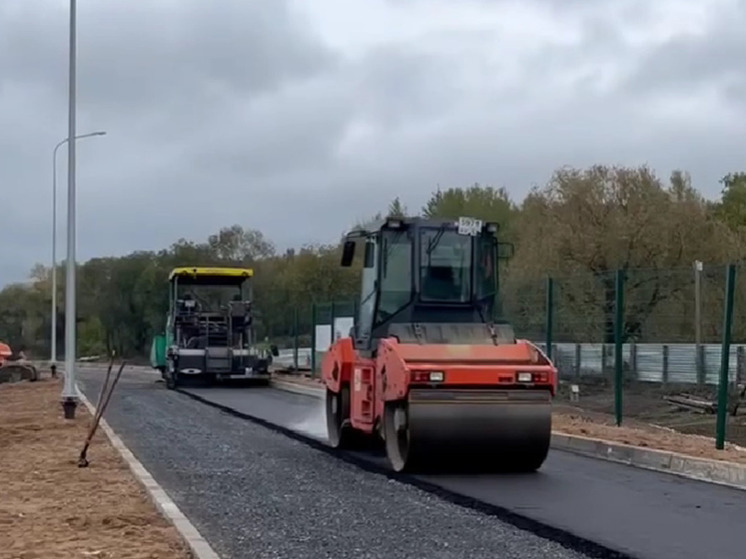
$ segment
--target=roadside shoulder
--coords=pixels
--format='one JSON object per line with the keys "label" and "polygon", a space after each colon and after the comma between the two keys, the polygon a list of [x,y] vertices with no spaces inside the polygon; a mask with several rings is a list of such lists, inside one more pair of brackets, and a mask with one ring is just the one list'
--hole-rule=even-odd
{"label": "roadside shoulder", "polygon": [[[204,538],[142,464],[134,455],[109,425],[104,418],[100,418],[100,426],[113,446],[125,461],[135,477],[144,488],[154,504],[162,515],[171,522],[190,549],[196,559],[221,559]],[[81,400],[91,414],[95,415],[95,408],[85,395],[82,390],[78,387]]]}

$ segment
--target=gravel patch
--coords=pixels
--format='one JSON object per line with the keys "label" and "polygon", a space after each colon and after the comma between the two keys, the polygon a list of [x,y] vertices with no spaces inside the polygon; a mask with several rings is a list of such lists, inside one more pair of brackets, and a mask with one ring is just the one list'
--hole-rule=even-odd
{"label": "gravel patch", "polygon": [[[223,559],[322,558],[395,559],[399,558],[458,559],[500,558],[505,559],[577,559],[585,556],[490,517],[444,501],[424,491],[360,469],[268,429],[234,417],[165,389],[152,374],[126,371],[105,414],[108,422]],[[102,376],[99,372],[80,371],[81,388],[95,404]],[[96,461],[96,448],[89,450],[92,465]]]}

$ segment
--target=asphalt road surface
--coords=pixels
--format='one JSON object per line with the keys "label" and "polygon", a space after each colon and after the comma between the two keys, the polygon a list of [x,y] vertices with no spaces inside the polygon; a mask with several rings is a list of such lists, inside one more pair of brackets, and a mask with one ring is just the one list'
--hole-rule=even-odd
{"label": "asphalt road surface", "polygon": [[[700,559],[705,556],[720,559],[743,559],[746,555],[746,544],[740,536],[746,514],[746,491],[737,490],[553,450],[539,473],[528,475],[437,476],[416,476],[420,479],[448,490],[511,511],[640,559]],[[187,388],[190,393],[247,414],[323,439],[326,435],[323,403],[320,399],[270,388],[214,388]],[[381,457],[370,457],[370,461],[380,461]]]}
{"label": "asphalt road surface", "polygon": [[[583,559],[582,554],[487,515],[451,503],[418,488],[367,471],[266,427],[235,417],[176,392],[166,390],[155,375],[127,369],[118,385],[104,417],[223,559],[307,558],[411,559]],[[284,394],[267,389],[245,394],[270,412],[286,418],[296,411],[298,420],[317,403],[313,400],[283,400]],[[95,403],[103,377],[103,371],[80,371],[79,388]],[[88,451],[91,468],[96,468],[96,446]],[[727,555],[710,555],[725,559]]]}

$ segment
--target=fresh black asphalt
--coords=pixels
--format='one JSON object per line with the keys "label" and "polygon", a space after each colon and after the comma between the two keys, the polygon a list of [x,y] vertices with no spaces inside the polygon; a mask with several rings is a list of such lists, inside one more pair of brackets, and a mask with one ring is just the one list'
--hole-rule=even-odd
{"label": "fresh black asphalt", "polygon": [[[169,391],[152,374],[126,370],[104,417],[223,559],[308,558],[411,559],[580,559],[584,555],[471,509],[455,505],[428,492],[360,468],[297,440],[200,403],[181,393]],[[313,411],[318,402],[310,398],[298,400],[269,389],[237,389],[247,397],[234,396],[277,417],[303,423],[303,413]],[[79,388],[94,402],[104,376],[102,371],[80,371]],[[89,449],[90,468],[96,468],[96,447]],[[728,559],[728,554],[710,556]]]}
{"label": "fresh black asphalt", "polygon": [[[705,556],[720,559],[743,559],[746,555],[746,544],[739,535],[746,516],[746,491],[738,490],[553,450],[538,474],[528,475],[455,476],[418,476],[422,480],[458,494],[502,508],[641,559],[700,559]],[[323,439],[325,435],[323,404],[320,399],[269,388],[191,388],[188,392],[246,414]],[[370,461],[380,461],[380,457],[370,457]]]}

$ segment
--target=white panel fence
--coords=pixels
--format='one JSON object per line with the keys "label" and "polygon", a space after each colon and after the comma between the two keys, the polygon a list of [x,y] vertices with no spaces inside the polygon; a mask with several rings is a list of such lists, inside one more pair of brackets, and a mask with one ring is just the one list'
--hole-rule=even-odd
{"label": "white panel fence", "polygon": [[[720,366],[721,348],[719,344],[701,344],[699,361],[695,344],[624,344],[622,349],[626,378],[648,382],[692,384],[702,381],[708,384],[717,384]],[[561,379],[570,380],[574,378],[612,376],[614,369],[614,358],[615,348],[613,344],[576,343],[553,343],[553,359],[559,370]],[[729,382],[744,382],[746,378],[746,345],[732,345],[730,351]],[[294,363],[294,349],[283,349],[275,360],[278,365],[290,368]],[[299,369],[309,370],[311,366],[311,348],[305,347],[298,350]],[[317,350],[316,365],[318,370],[324,352]],[[545,343],[536,344],[545,351]]]}

